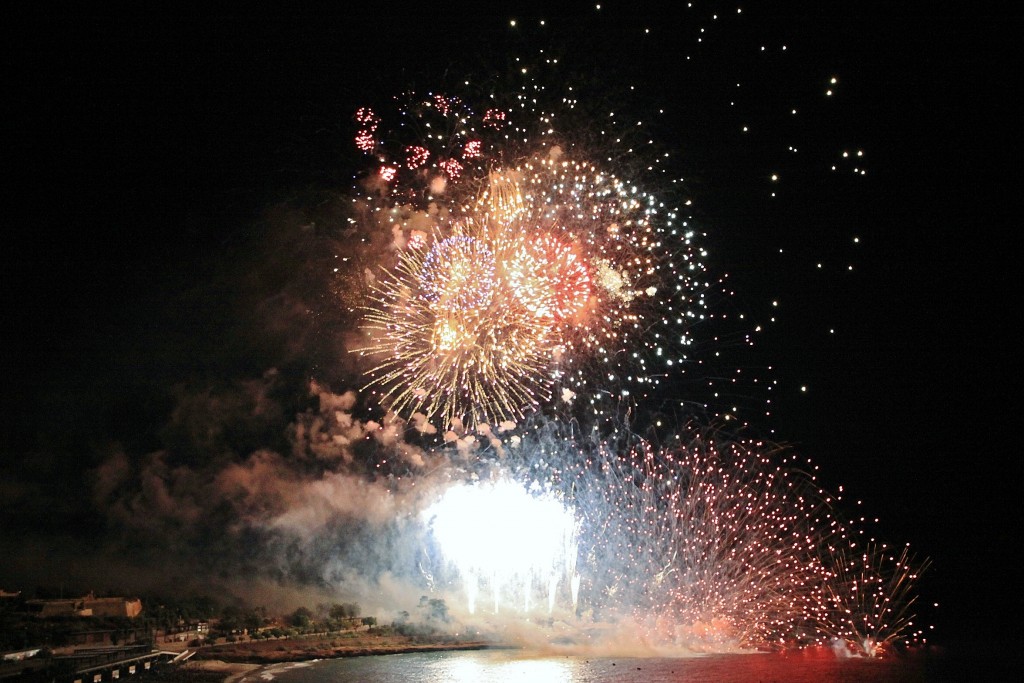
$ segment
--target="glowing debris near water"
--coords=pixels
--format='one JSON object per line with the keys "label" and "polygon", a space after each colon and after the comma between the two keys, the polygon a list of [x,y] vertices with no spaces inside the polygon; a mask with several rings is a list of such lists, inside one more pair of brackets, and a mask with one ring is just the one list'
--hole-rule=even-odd
{"label": "glowing debris near water", "polygon": [[917,579],[930,567],[930,560],[917,558],[906,545],[898,550],[881,543],[872,541],[865,543],[847,542],[830,549],[830,567],[834,570],[831,579],[825,586],[829,617],[826,621],[829,633],[856,653],[872,657],[882,654],[913,630],[915,615],[912,610],[917,599],[916,592]]}
{"label": "glowing debris near water", "polygon": [[769,444],[690,433],[682,446],[661,449],[634,437],[631,444],[581,443],[571,438],[552,439],[548,433],[525,439],[512,456],[478,464],[484,474],[450,486],[422,516],[440,556],[429,568],[432,588],[472,614],[517,615],[521,618],[558,618],[581,628],[628,623],[638,641],[653,649],[701,652],[781,649],[839,644],[851,652],[874,656],[902,643],[924,639],[912,616],[915,581],[928,565],[864,539],[865,530],[833,508],[834,497],[818,485],[810,462],[799,462],[794,454]]}

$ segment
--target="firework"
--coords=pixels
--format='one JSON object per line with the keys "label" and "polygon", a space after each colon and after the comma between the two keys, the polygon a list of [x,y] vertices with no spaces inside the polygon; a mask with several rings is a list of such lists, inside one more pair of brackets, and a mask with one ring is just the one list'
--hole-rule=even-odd
{"label": "firework", "polygon": [[580,255],[574,250],[572,245],[549,234],[538,234],[534,240],[521,239],[513,251],[512,259],[504,265],[509,283],[518,301],[536,317],[558,323],[570,321],[584,314],[591,298],[591,272]]}
{"label": "firework", "polygon": [[808,476],[786,463],[777,463],[763,444],[736,442],[718,443],[700,438],[678,449],[657,449],[643,444],[624,453],[601,452],[593,484],[577,487],[584,495],[605,497],[605,504],[583,506],[589,511],[585,526],[592,532],[585,549],[585,598],[598,610],[628,611],[647,628],[652,641],[698,649],[764,648],[809,638],[808,629],[820,610],[819,589],[827,572],[817,552],[824,534],[836,533],[844,527],[832,521],[825,495]]}
{"label": "firework", "polygon": [[506,283],[496,277],[494,252],[483,233],[437,239],[430,249],[409,249],[401,253],[398,267],[375,286],[363,323],[375,342],[361,350],[384,359],[374,368],[372,386],[382,386],[382,397],[394,411],[409,414],[418,412],[449,425],[456,419],[472,424],[520,418],[548,396],[547,373],[551,359],[549,331],[541,321],[517,305]]}
{"label": "firework", "polygon": [[576,552],[576,521],[572,512],[551,492],[529,492],[519,483],[501,477],[498,481],[452,487],[424,513],[432,534],[441,547],[447,560],[456,566],[465,592],[469,612],[474,613],[481,582],[489,588],[495,614],[502,609],[502,604],[529,614],[537,602],[545,605],[548,614],[553,612],[559,587],[563,592],[574,584]]}
{"label": "firework", "polygon": [[918,578],[930,567],[930,560],[918,560],[905,545],[899,552],[883,543],[870,541],[866,543],[849,542],[830,548],[829,564],[832,571],[831,579],[826,583],[827,619],[822,628],[853,651],[871,657],[881,655],[895,645],[923,635],[921,631],[913,631],[915,615],[911,611],[917,599],[915,592]]}
{"label": "firework", "polygon": [[863,530],[840,516],[831,505],[837,499],[818,485],[810,463],[802,463],[785,449],[762,442],[690,433],[679,446],[663,449],[631,436],[627,445],[603,441],[587,446],[553,428],[539,430],[502,459],[479,463],[464,482],[451,487],[423,516],[431,521],[430,537],[445,560],[431,571],[471,612],[486,597],[488,615],[506,611],[539,618],[554,615],[582,631],[602,625],[628,624],[645,644],[688,651],[722,651],[822,646],[839,641],[858,652],[871,655],[895,643],[909,631],[918,575],[928,565],[870,543],[865,549],[858,543]]}
{"label": "firework", "polygon": [[623,373],[636,382],[659,383],[646,366],[648,354],[672,367],[666,335],[648,332],[659,323],[669,327],[685,325],[691,315],[680,314],[680,302],[700,308],[700,266],[693,254],[684,255],[685,271],[672,260],[668,241],[690,246],[692,232],[679,233],[672,215],[662,216],[655,199],[593,164],[570,161],[557,145],[519,164],[463,183],[479,193],[460,199],[433,227],[431,237],[413,229],[397,255],[398,263],[374,280],[361,325],[371,342],[358,350],[377,359],[366,386],[378,392],[379,401],[398,413],[420,412],[447,425],[455,418],[468,425],[522,419],[551,398],[559,384],[579,394],[599,371],[604,386]]}

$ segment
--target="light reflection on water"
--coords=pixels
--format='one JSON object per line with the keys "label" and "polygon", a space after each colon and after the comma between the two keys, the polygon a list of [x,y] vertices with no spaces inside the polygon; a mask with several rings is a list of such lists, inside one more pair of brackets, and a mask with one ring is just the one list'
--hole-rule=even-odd
{"label": "light reflection on water", "polygon": [[439,677],[424,679],[426,680],[449,681],[453,683],[476,683],[486,681],[529,681],[533,683],[561,683],[575,679],[573,662],[567,658],[546,658],[528,659],[510,658],[506,655],[498,657],[474,656],[447,658],[435,664]]}
{"label": "light reflection on water", "polygon": [[[258,677],[276,683],[338,683],[374,681],[433,683],[602,683],[614,681],[632,683],[738,683],[774,681],[782,683],[908,683],[964,679],[947,668],[948,662],[936,654],[919,654],[876,660],[857,658],[836,658],[831,652],[803,652],[780,654],[711,655],[687,658],[625,658],[531,654],[516,650],[483,650],[356,657],[319,661],[308,667],[275,666],[261,672]],[[249,676],[244,683],[257,683],[256,676]]]}

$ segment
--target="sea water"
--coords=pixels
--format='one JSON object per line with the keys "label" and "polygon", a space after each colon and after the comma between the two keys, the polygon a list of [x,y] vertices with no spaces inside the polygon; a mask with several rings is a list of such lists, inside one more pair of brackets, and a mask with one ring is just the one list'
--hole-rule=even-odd
{"label": "sea water", "polygon": [[584,683],[618,682],[633,683],[682,682],[691,683],[899,683],[966,680],[976,683],[991,680],[1009,680],[1002,677],[990,678],[979,670],[961,669],[959,661],[938,652],[904,654],[875,659],[856,657],[839,657],[829,651],[805,651],[785,653],[763,653],[644,658],[606,657],[543,654],[520,650],[495,649],[491,650],[453,651],[355,657],[276,665],[249,674],[243,683],[334,683],[383,681],[401,683]]}

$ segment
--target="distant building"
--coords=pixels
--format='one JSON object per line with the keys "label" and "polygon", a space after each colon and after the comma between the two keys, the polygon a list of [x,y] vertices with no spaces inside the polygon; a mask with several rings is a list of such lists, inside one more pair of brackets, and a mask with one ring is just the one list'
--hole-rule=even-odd
{"label": "distant building", "polygon": [[142,613],[142,600],[117,597],[96,598],[92,593],[86,596],[72,599],[37,599],[25,601],[26,607],[28,611],[42,618],[75,616],[82,617],[124,617],[133,618]]}
{"label": "distant building", "polygon": [[96,598],[84,601],[86,608],[92,611],[93,616],[114,617],[126,617],[133,618],[139,616],[142,611],[142,604],[140,599],[129,599],[118,597],[111,597],[109,598]]}
{"label": "distant building", "polygon": [[84,599],[78,598],[76,599],[35,599],[26,601],[25,606],[28,612],[42,618],[74,616],[92,616],[92,611],[85,608]]}

